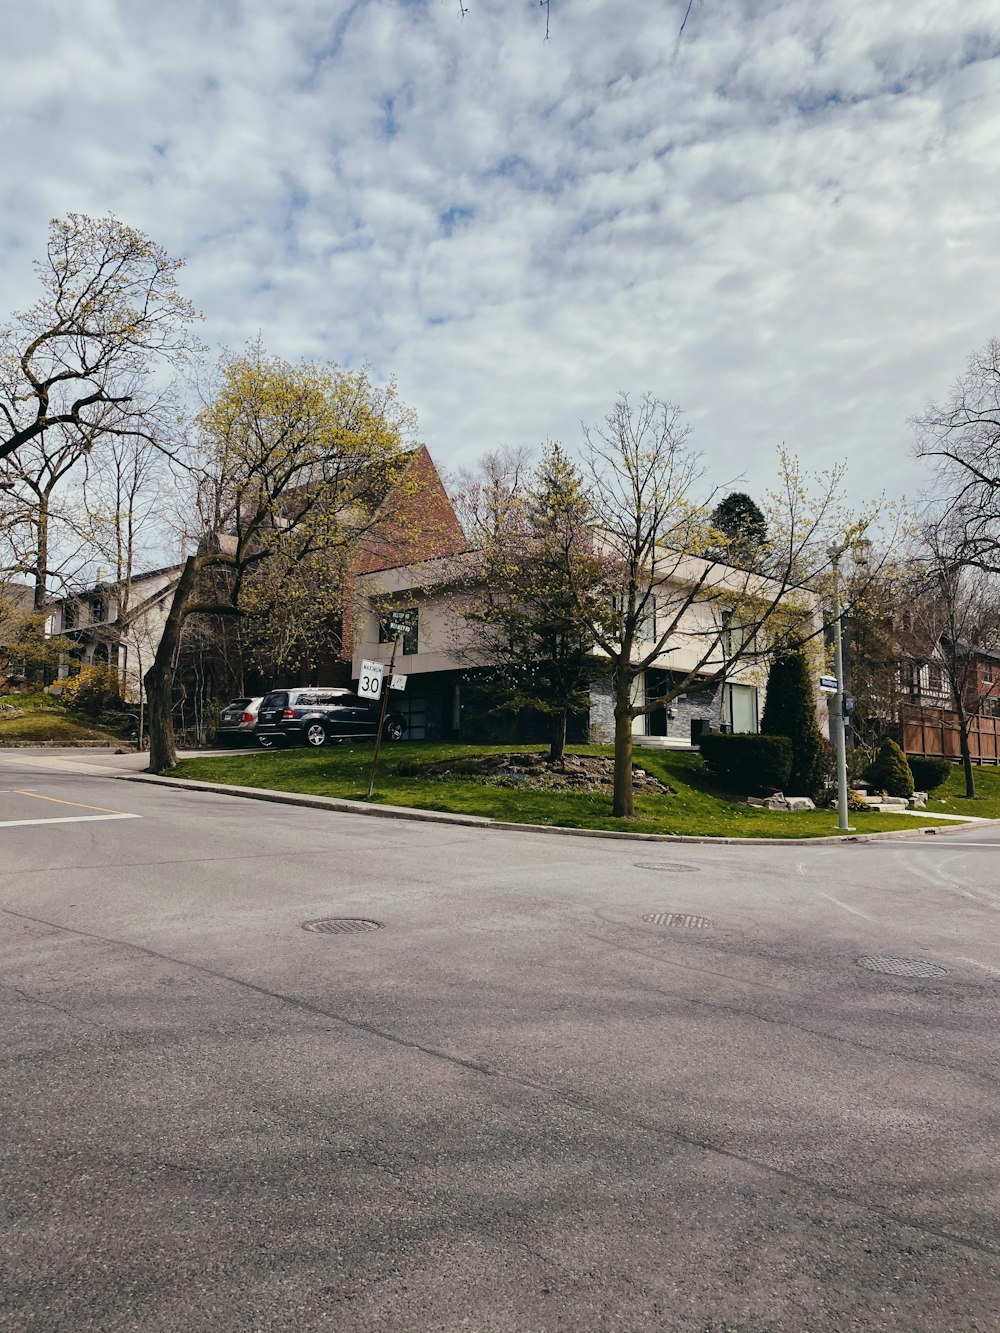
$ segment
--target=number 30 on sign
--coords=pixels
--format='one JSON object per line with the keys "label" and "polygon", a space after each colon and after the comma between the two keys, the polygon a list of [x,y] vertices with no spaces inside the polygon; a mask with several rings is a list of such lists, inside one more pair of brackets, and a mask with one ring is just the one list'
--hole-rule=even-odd
{"label": "number 30 on sign", "polygon": [[381,696],[383,678],[386,668],[384,663],[376,661],[362,660],[358,691],[359,696],[376,699]]}

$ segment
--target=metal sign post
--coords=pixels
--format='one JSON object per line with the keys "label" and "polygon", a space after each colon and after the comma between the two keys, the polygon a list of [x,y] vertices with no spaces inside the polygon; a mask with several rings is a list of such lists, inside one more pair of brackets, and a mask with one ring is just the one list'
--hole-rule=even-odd
{"label": "metal sign post", "polygon": [[[378,728],[375,739],[375,747],[367,797],[369,801],[372,797],[375,783],[377,766],[382,742],[382,735],[387,709],[389,690],[385,689],[381,691],[382,699]],[[393,642],[393,646],[387,673],[391,681],[397,651],[402,637],[401,633],[397,634]]]}

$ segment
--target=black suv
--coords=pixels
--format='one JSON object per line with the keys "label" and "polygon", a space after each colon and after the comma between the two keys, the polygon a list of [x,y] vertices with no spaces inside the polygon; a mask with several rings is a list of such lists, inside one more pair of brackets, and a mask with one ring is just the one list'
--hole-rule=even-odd
{"label": "black suv", "polygon": [[[255,731],[259,743],[266,748],[278,743],[300,740],[309,746],[318,747],[330,741],[373,739],[378,729],[381,702],[365,699],[345,689],[309,687],[275,691],[265,696],[260,706]],[[407,728],[402,714],[389,710],[386,715],[382,734],[385,740],[399,741]]]}

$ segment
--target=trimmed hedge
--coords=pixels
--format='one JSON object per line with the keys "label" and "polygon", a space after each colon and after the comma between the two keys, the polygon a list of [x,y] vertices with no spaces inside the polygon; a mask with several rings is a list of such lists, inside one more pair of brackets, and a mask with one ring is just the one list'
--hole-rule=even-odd
{"label": "trimmed hedge", "polygon": [[918,790],[928,792],[942,785],[952,771],[953,766],[947,759],[928,757],[914,757],[908,759],[915,787]]}
{"label": "trimmed hedge", "polygon": [[873,789],[897,797],[908,797],[914,794],[914,779],[905,755],[897,744],[889,737],[882,741],[874,761],[866,771],[865,776]]}
{"label": "trimmed hedge", "polygon": [[748,794],[768,794],[785,789],[792,766],[792,744],[788,737],[771,735],[706,733],[701,736],[700,749],[714,779],[728,789]]}

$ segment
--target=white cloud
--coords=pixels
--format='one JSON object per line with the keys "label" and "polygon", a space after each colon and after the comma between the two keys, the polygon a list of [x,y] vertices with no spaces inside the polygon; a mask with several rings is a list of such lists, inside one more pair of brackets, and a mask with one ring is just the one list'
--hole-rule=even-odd
{"label": "white cloud", "polygon": [[908,416],[949,383],[971,349],[994,333],[1000,242],[1000,57],[991,4],[970,0],[956,11],[925,0],[779,0],[753,5],[724,0],[694,6],[681,43],[676,35],[685,4],[635,5],[616,0],[558,6],[548,44],[537,5],[481,0],[463,22],[451,1],[179,0],[167,7],[84,0],[71,11],[51,0],[7,16],[0,123],[6,168],[0,248],[6,302],[12,309],[32,299],[31,258],[43,249],[47,218],[70,211],[115,212],[188,260],[185,290],[206,313],[206,335],[230,346],[261,330],[275,352],[371,362],[379,373],[396,372],[435,457],[450,467],[499,442],[579,441],[581,420],[600,420],[618,389],[652,390],[683,405],[715,479],[744,473],[762,490],[776,444],[784,440],[818,468],[846,457],[857,493],[915,491],[922,477],[909,456]]}

